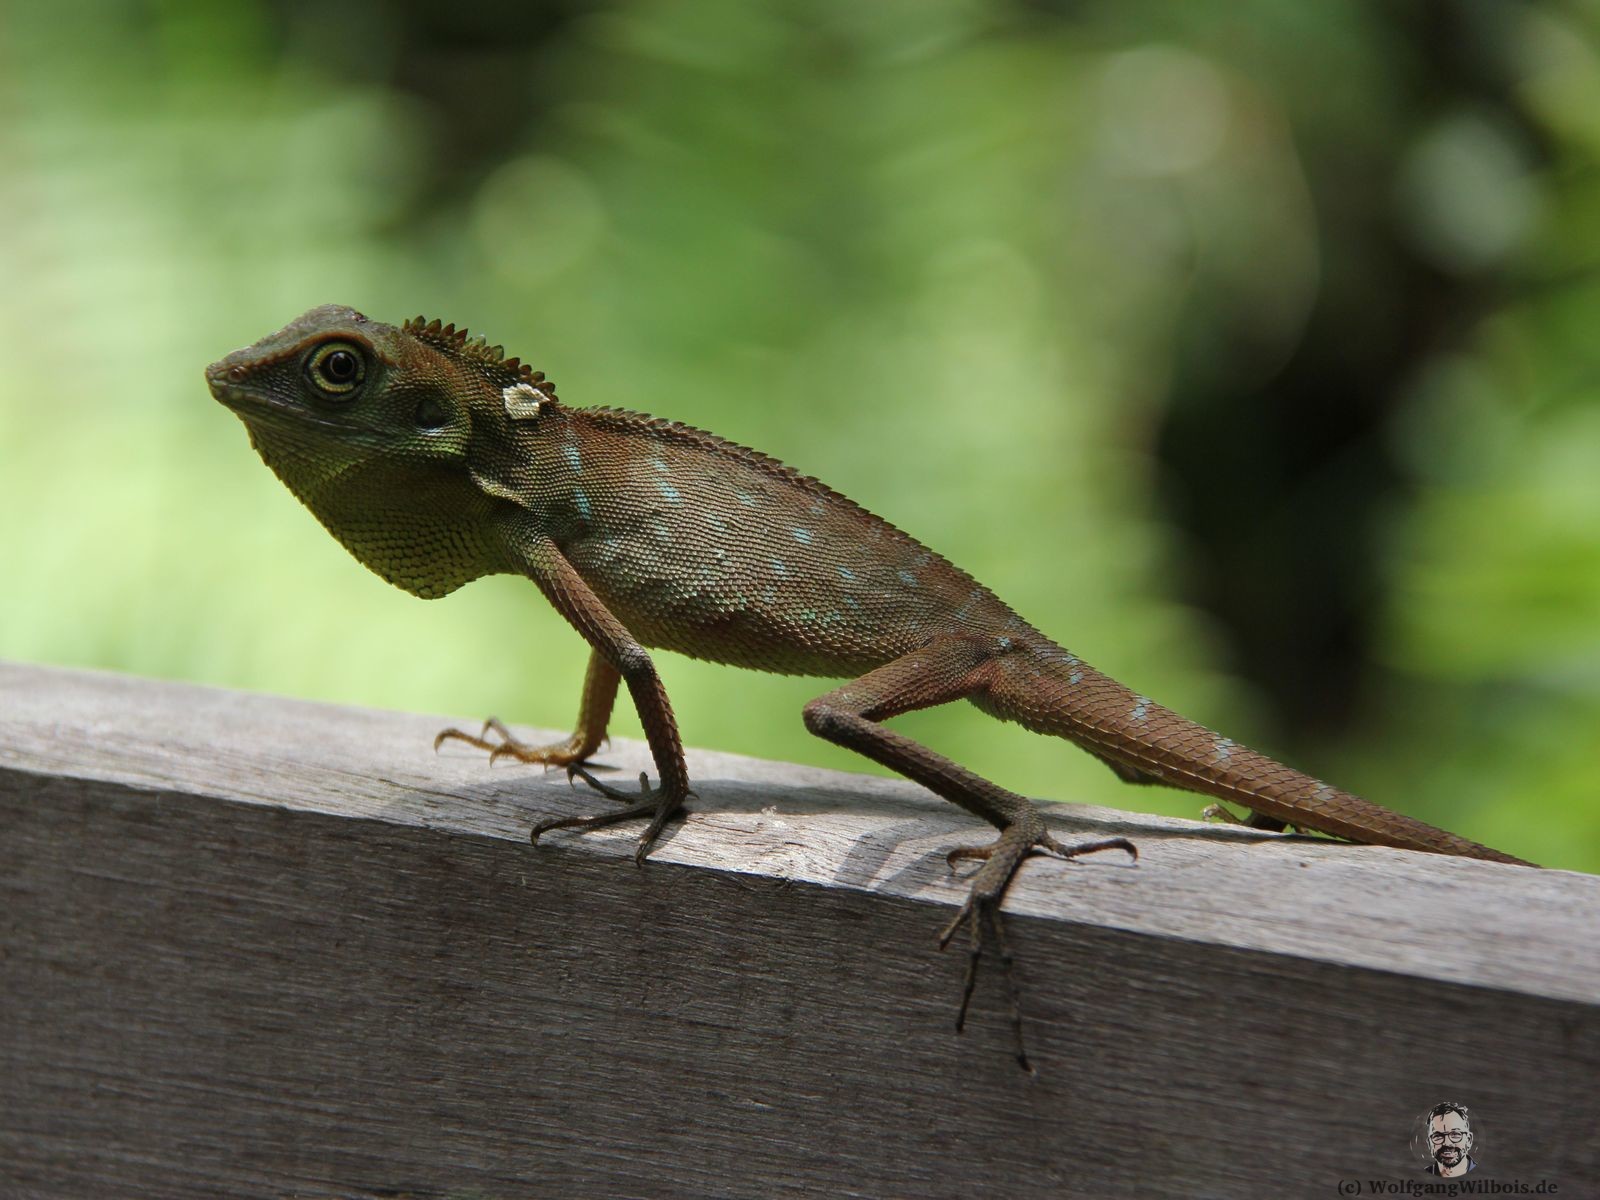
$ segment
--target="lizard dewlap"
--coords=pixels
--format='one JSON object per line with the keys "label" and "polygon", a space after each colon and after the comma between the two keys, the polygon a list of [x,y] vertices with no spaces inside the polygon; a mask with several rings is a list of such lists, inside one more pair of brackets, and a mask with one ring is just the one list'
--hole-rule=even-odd
{"label": "lizard dewlap", "polygon": [[[1288,824],[1356,841],[1515,863],[1519,860],[1362,800],[1235,743],[1154,703],[1085,664],[1019,617],[988,588],[887,521],[771,457],[685,425],[617,408],[568,406],[544,375],[460,328],[418,318],[394,327],[328,304],[206,369],[211,393],[241,419],[260,458],[355,557],[386,580],[422,598],[441,597],[481,575],[526,575],[593,648],[575,733],[556,746],[526,747],[495,726],[497,741],[446,731],[496,754],[565,767],[626,806],[596,816],[545,821],[532,834],[646,819],[639,859],[691,793],[676,721],[648,648],[662,648],[743,668],[851,680],[804,706],[807,729],[906,775],[998,828],[990,845],[951,854],[986,859],[944,941],[964,925],[979,949],[998,928],[1000,898],[1023,859],[1035,849],[1067,856],[1130,844],[1119,837],[1070,846],[1053,839],[1035,805],[882,725],[895,714],[958,700],[1083,747],[1128,782],[1168,784],[1241,805],[1272,828]],[[638,710],[658,772],[658,784],[626,796],[594,779],[582,765],[602,742],[618,688],[624,683]],[[960,1011],[972,992],[974,954]]]}

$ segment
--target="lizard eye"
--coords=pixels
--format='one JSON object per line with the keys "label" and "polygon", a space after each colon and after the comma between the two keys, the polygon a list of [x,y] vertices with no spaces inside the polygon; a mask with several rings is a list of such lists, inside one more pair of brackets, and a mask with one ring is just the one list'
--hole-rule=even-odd
{"label": "lizard eye", "polygon": [[359,349],[347,343],[336,342],[321,346],[308,361],[306,368],[307,377],[318,390],[331,397],[344,397],[353,392],[364,379],[365,363]]}

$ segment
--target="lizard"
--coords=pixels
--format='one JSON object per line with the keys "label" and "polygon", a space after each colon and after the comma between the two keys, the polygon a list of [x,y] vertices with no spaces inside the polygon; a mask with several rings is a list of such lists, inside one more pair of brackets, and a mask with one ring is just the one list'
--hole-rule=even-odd
{"label": "lizard", "polygon": [[[1172,785],[1243,807],[1257,826],[1314,831],[1340,839],[1510,863],[1523,861],[1344,792],[1168,710],[1095,669],[1033,627],[972,576],[837,491],[769,456],[693,427],[625,409],[567,405],[545,375],[463,328],[420,317],[390,326],[342,305],[324,305],[206,368],[209,391],[242,421],[260,458],[353,556],[392,585],[431,600],[490,573],[524,574],[592,647],[573,734],[554,745],[527,746],[492,718],[479,736],[448,728],[434,742],[458,739],[501,756],[563,769],[621,806],[595,815],[540,820],[530,839],[560,829],[589,830],[642,818],[635,860],[642,864],[664,827],[693,795],[675,715],[650,650],[664,649],[741,668],[849,680],[803,706],[805,728],[915,781],[999,830],[990,844],[950,850],[947,860],[980,859],[964,902],[938,935],[941,949],[965,926],[969,948],[956,1029],[964,1027],[981,959],[992,942],[1009,986],[1017,1061],[1027,1069],[1019,1003],[999,913],[1006,890],[1022,862],[1034,853],[1069,858],[1114,847],[1137,857],[1135,845],[1120,836],[1067,845],[1050,834],[1038,806],[884,725],[898,714],[965,699],[992,716],[1077,744],[1130,783]],[[622,684],[636,706],[658,777],[631,795],[590,772]]]}

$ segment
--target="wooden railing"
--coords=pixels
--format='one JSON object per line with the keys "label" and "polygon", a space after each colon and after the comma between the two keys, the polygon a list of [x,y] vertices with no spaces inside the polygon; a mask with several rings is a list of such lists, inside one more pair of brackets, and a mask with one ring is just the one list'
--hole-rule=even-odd
{"label": "wooden railing", "polygon": [[[362,711],[108,675],[0,665],[0,1197],[134,1197],[1003,1196],[1338,1196],[1342,1181],[1426,1181],[1409,1147],[1416,1116],[1443,1099],[1470,1106],[1483,1178],[1554,1181],[1568,1197],[1600,1193],[1600,879],[1294,838],[1066,804],[1050,809],[1061,837],[1127,834],[1142,853],[1027,864],[1006,906],[1035,1077],[1015,1066],[1000,974],[983,973],[965,1035],[952,1029],[965,955],[937,953],[933,936],[965,893],[941,856],[989,832],[910,784],[703,752],[690,754],[700,800],[641,870],[630,863],[635,828],[526,842],[533,819],[605,803],[563,777],[430,745],[441,718]],[[648,764],[641,746],[621,743],[604,755],[626,781]]]}

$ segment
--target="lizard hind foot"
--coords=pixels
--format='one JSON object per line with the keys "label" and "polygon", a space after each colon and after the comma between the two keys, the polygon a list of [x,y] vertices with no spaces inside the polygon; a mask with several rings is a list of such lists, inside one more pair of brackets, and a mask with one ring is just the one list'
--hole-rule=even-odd
{"label": "lizard hind foot", "polygon": [[1246,810],[1246,815],[1242,818],[1219,802],[1204,807],[1201,814],[1202,820],[1273,832],[1288,831],[1314,833],[1315,831],[1303,830],[1299,827],[1251,810]]}
{"label": "lizard hind foot", "polygon": [[967,899],[939,936],[939,949],[944,950],[964,925],[969,931],[969,946],[962,993],[956,1020],[957,1033],[963,1030],[977,978],[979,966],[991,937],[1007,987],[1016,1060],[1023,1069],[1034,1074],[1026,1053],[1022,1029],[1020,992],[1000,913],[1002,898],[1018,868],[1027,857],[1037,853],[1069,858],[1109,849],[1121,849],[1137,860],[1137,847],[1126,838],[1114,837],[1073,845],[1062,844],[1044,829],[1042,821],[1035,816],[1009,824],[995,841],[984,846],[955,848],[946,855],[948,865],[967,859],[981,859],[985,864],[973,876]]}

